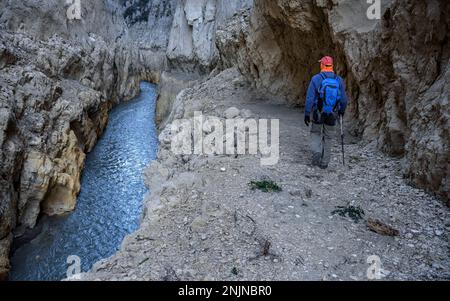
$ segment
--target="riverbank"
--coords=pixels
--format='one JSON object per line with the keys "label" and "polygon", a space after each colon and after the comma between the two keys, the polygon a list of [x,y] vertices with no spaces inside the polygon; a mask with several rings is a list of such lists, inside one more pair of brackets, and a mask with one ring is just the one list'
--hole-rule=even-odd
{"label": "riverbank", "polygon": [[[40,40],[27,33],[0,29],[0,145],[2,156],[0,168],[0,280],[6,279],[11,266],[9,260],[11,247],[14,240],[22,238],[29,230],[34,228],[41,214],[54,215],[63,215],[74,210],[76,206],[76,200],[81,188],[80,179],[86,156],[94,147],[108,122],[108,114],[112,107],[120,102],[129,100],[138,94],[140,80],[159,83],[161,70],[156,64],[163,59],[151,51],[147,51],[130,53],[128,49],[94,34],[81,37],[79,41],[66,40],[56,34],[48,39]],[[147,64],[140,64],[141,60]]]}
{"label": "riverbank", "polygon": [[20,247],[12,254],[10,280],[57,281],[67,277],[68,267],[76,263],[72,258],[79,260],[81,271],[88,271],[96,261],[114,254],[125,236],[138,229],[142,211],[143,196],[147,191],[142,178],[143,169],[156,157],[158,145],[157,133],[155,121],[156,101],[156,85],[142,82],[140,96],[130,101],[121,103],[111,110],[107,127],[94,148],[87,156],[81,180],[82,189],[77,199],[76,209],[72,213],[62,216],[46,217],[38,222],[36,229],[41,229],[34,239]]}
{"label": "riverbank", "polygon": [[[194,111],[202,111],[204,115],[221,116],[229,107],[237,107],[245,117],[280,118],[280,141],[281,155],[279,164],[272,167],[262,167],[258,156],[174,156],[170,150],[170,135],[166,129],[161,132],[158,159],[146,170],[146,182],[152,193],[146,197],[146,210],[139,230],[125,239],[119,252],[110,258],[97,263],[91,271],[81,277],[85,280],[367,280],[368,256],[379,256],[381,263],[381,278],[390,280],[449,279],[448,232],[450,225],[450,212],[442,202],[421,190],[408,186],[401,175],[401,161],[387,157],[379,152],[374,145],[361,143],[347,145],[349,165],[344,168],[340,162],[339,145],[337,139],[333,149],[333,158],[329,171],[309,167],[308,130],[302,123],[301,110],[272,104],[271,99],[252,90],[242,76],[235,69],[229,69],[212,78],[182,92],[177,96],[169,121],[179,118],[192,116]],[[368,218],[378,219],[398,230],[400,234],[396,237],[384,236],[370,230],[367,225]],[[267,193],[251,190],[247,183],[266,179],[274,180],[283,190],[278,193]],[[363,209],[365,215],[357,222],[333,213],[339,206],[352,206]]]}

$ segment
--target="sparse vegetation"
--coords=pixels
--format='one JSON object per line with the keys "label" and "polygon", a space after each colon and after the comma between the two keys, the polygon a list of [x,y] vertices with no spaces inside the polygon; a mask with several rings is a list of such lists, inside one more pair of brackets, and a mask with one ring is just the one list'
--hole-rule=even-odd
{"label": "sparse vegetation", "polygon": [[253,181],[249,183],[249,185],[252,190],[256,190],[257,189],[264,192],[268,193],[273,192],[278,192],[282,191],[282,188],[276,183],[272,181],[269,181],[266,180],[262,181]]}
{"label": "sparse vegetation", "polygon": [[358,155],[351,154],[350,156],[349,154],[349,161],[352,163],[358,163],[362,161],[362,158]]}
{"label": "sparse vegetation", "polygon": [[346,206],[337,206],[336,209],[332,212],[333,216],[337,214],[343,217],[348,217],[352,219],[355,223],[358,223],[364,217],[365,213],[363,209],[359,206],[353,206],[350,205]]}

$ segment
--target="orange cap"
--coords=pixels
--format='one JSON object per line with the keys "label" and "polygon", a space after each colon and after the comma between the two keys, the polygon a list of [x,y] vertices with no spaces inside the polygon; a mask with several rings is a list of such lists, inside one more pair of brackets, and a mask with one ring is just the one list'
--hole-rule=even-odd
{"label": "orange cap", "polygon": [[319,62],[325,66],[333,66],[334,62],[333,58],[329,56],[326,56],[322,58]]}

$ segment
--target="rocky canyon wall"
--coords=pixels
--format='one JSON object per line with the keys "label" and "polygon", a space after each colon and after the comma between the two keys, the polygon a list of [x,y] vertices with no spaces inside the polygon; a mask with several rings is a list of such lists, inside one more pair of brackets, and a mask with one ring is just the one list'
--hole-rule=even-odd
{"label": "rocky canyon wall", "polygon": [[167,49],[167,55],[171,69],[179,70],[189,72],[208,73],[216,66],[219,55],[217,50],[215,41],[217,28],[226,24],[229,18],[242,9],[252,7],[252,1],[248,0],[241,1],[237,0],[225,1],[227,0],[180,0],[177,4]]}
{"label": "rocky canyon wall", "polygon": [[161,38],[136,39],[143,32],[142,25],[134,22],[130,11],[138,9],[133,3],[123,3],[112,1],[81,1],[81,20],[69,20],[66,15],[69,6],[60,1],[9,1],[0,1],[0,146],[1,150],[0,181],[0,279],[5,277],[9,269],[9,251],[14,236],[19,237],[28,229],[34,227],[40,214],[59,214],[73,210],[80,187],[80,178],[86,154],[92,149],[106,125],[109,109],[120,100],[126,100],[137,94],[140,80],[158,81],[165,64],[165,52],[168,36],[166,23],[171,23],[171,11],[152,11],[153,23],[149,20],[146,24],[155,28],[153,34]]}
{"label": "rocky canyon wall", "polygon": [[380,20],[369,20],[367,13],[370,5],[362,1],[351,0],[333,1],[320,1],[256,0],[254,10],[243,11],[233,17],[232,21],[217,31],[217,45],[224,68],[237,65],[243,74],[253,82],[254,86],[274,95],[274,99],[283,96],[290,105],[303,105],[307,86],[312,75],[318,72],[318,60],[325,54],[334,56],[337,61],[337,72],[345,78],[350,104],[347,120],[351,133],[369,141],[376,139],[380,149],[391,155],[404,157],[404,175],[411,183],[439,195],[445,199],[449,200],[450,137],[448,129],[450,125],[449,86],[449,67],[450,47],[448,38],[450,17],[449,2],[444,0],[422,1],[382,1]]}
{"label": "rocky canyon wall", "polygon": [[208,75],[214,70],[220,70],[220,57],[219,52],[216,46],[216,33],[219,27],[225,26],[230,18],[243,9],[248,9],[253,7],[253,0],[181,0],[179,1],[172,1],[171,7],[175,8],[174,11],[173,21],[168,32],[168,43],[166,53],[167,61],[166,72],[162,74],[159,90],[157,109],[158,120],[163,128],[165,118],[169,115],[177,95],[182,90],[193,85],[200,79]]}
{"label": "rocky canyon wall", "polygon": [[84,7],[82,20],[68,21],[65,14],[68,7],[57,1],[0,1],[0,87],[0,146],[1,150],[0,181],[0,278],[4,278],[9,268],[9,250],[14,236],[21,236],[26,229],[34,227],[40,214],[59,214],[73,210],[80,187],[80,178],[86,153],[92,149],[107,122],[107,113],[121,91],[115,90],[119,79],[115,51],[107,41],[121,26],[113,21],[110,14],[100,1],[95,1]]}
{"label": "rocky canyon wall", "polygon": [[86,154],[92,149],[106,124],[109,109],[121,99],[130,99],[138,93],[140,80],[144,80],[161,83],[158,113],[160,121],[171,111],[172,101],[178,92],[215,68],[218,60],[218,53],[215,44],[215,32],[218,24],[222,24],[239,9],[250,5],[252,1],[142,0],[125,0],[81,1],[81,19],[69,20],[66,13],[70,5],[58,0],[43,1],[29,0],[22,1],[0,0],[0,145],[2,158],[0,168],[0,278],[4,278],[9,270],[9,250],[14,236],[19,237],[28,229],[34,227],[40,214],[60,214],[75,209],[77,195],[80,189],[80,178]]}

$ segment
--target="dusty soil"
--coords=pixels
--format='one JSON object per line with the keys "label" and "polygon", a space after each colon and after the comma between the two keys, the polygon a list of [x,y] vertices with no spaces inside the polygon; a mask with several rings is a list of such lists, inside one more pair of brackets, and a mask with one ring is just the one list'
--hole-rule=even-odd
{"label": "dusty soil", "polygon": [[[258,156],[175,156],[170,153],[166,131],[161,134],[161,149],[158,159],[146,172],[146,180],[153,192],[146,197],[146,208],[141,227],[137,232],[126,238],[120,250],[116,255],[97,264],[90,273],[83,275],[83,279],[122,280],[367,280],[368,258],[374,255],[380,258],[380,277],[386,280],[450,279],[449,238],[450,212],[443,202],[419,189],[407,185],[401,173],[401,160],[390,158],[376,150],[376,144],[365,141],[346,145],[347,166],[342,166],[339,139],[335,142],[332,161],[328,171],[309,166],[309,131],[303,123],[302,110],[274,104],[264,96],[253,92],[234,70],[228,70],[178,95],[171,118],[191,115],[194,110],[201,110],[206,114],[221,116],[226,109],[235,106],[248,116],[250,110],[254,117],[280,119],[280,161],[276,166],[262,167]],[[367,225],[368,218],[377,219],[399,231],[396,237],[381,235],[370,230]],[[249,182],[260,180],[272,180],[282,188],[281,192],[267,193],[249,188]],[[338,206],[360,208],[365,212],[358,221],[334,213]]]}

